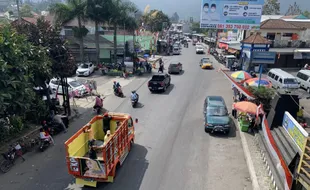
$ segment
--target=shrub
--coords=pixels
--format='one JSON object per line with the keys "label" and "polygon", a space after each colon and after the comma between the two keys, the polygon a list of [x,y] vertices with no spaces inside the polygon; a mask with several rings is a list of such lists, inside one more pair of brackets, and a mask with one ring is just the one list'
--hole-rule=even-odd
{"label": "shrub", "polygon": [[275,94],[275,90],[271,88],[267,88],[263,86],[259,87],[260,88],[256,87],[250,86],[246,88],[254,95],[255,99],[255,100],[252,101],[257,104],[262,104],[265,112],[268,113],[271,107],[270,103],[273,98]]}

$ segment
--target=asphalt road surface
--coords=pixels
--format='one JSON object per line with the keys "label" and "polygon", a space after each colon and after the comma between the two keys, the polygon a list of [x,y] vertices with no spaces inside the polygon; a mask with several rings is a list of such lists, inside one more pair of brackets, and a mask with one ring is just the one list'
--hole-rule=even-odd
{"label": "asphalt road surface", "polygon": [[[190,46],[182,50],[182,55],[167,57],[165,66],[167,69],[169,61],[180,61],[183,65],[184,72],[179,75],[172,75],[171,85],[164,94],[150,94],[146,84],[148,77],[143,77],[136,80],[124,88],[124,92],[129,96],[131,90],[136,89],[140,97],[141,107],[133,109],[128,98],[121,99],[113,96],[106,97],[104,106],[112,110],[129,113],[135,118],[139,118],[139,122],[136,126],[136,141],[133,149],[129,154],[124,164],[117,172],[117,176],[114,183],[108,184],[98,184],[98,189],[111,190],[202,190],[208,189],[212,190],[231,189],[237,190],[252,189],[239,135],[234,125],[229,135],[216,134],[212,135],[204,132],[204,126],[202,108],[205,97],[209,95],[220,95],[225,98],[228,108],[231,108],[232,98],[231,85],[223,75],[215,70],[202,70],[198,65],[199,60],[206,55],[196,55],[194,47]],[[64,141],[91,118],[93,113],[89,113],[72,123],[68,133],[55,137],[56,145],[48,148],[45,152],[28,154],[24,163],[18,163],[9,173],[0,175],[0,189],[20,190],[25,189],[33,190],[94,189],[92,188],[81,188],[74,184],[74,178],[68,174],[65,162]]]}

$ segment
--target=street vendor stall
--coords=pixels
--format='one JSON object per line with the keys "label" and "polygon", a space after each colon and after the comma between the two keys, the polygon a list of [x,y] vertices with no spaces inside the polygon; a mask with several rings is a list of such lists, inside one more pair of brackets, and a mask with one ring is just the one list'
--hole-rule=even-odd
{"label": "street vendor stall", "polygon": [[[238,117],[238,121],[240,126],[240,130],[243,132],[247,132],[249,128],[251,120],[250,115],[255,115],[257,111],[257,105],[251,102],[246,101],[242,101],[233,104],[233,109],[237,110],[239,113]],[[254,119],[253,117],[252,119]]]}

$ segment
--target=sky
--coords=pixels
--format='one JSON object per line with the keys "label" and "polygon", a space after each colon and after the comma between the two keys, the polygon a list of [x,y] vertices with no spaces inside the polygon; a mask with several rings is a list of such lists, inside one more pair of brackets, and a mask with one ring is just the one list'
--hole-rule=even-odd
{"label": "sky", "polygon": [[[148,1],[142,0],[130,0],[134,3],[143,11],[146,6],[150,5],[151,9],[157,9],[162,10],[162,11],[170,16],[175,12],[177,12],[180,18],[183,19],[189,19],[189,17],[193,17],[197,22],[200,16],[200,12],[201,0],[193,0],[195,1],[189,0],[146,0]],[[287,10],[290,4],[292,4],[296,1],[299,5],[302,10],[306,10],[310,11],[310,0],[279,0],[281,7],[281,13],[284,14]]]}

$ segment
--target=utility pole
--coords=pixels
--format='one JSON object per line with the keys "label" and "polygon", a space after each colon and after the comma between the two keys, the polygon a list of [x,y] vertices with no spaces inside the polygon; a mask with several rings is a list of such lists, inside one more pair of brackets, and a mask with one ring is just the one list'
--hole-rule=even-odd
{"label": "utility pole", "polygon": [[21,19],[20,10],[20,6],[19,8],[20,4],[20,0],[16,0],[17,9],[18,19],[19,23],[21,23]]}
{"label": "utility pole", "polygon": [[124,34],[123,32],[124,36],[123,34],[124,40],[123,38],[124,44],[124,49],[123,56],[123,60],[125,63],[125,52],[126,48],[125,35],[125,21],[124,23]]}

